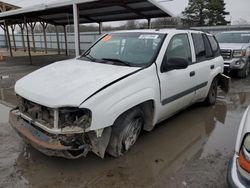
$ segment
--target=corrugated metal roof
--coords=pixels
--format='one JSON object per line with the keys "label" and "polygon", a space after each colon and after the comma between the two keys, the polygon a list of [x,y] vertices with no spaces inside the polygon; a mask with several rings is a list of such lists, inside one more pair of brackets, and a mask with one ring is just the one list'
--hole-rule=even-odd
{"label": "corrugated metal roof", "polygon": [[0,14],[0,20],[7,20],[11,23],[16,23],[23,22],[22,18],[24,14],[29,21],[44,21],[52,24],[59,25],[64,25],[73,24],[73,4],[75,3],[79,5],[80,23],[88,23],[114,21],[126,20],[135,19],[147,19],[161,17],[167,17],[174,16],[164,7],[163,7],[158,3],[153,0],[88,0],[67,0],[65,1],[59,1],[49,4],[43,4],[19,9],[3,13]]}

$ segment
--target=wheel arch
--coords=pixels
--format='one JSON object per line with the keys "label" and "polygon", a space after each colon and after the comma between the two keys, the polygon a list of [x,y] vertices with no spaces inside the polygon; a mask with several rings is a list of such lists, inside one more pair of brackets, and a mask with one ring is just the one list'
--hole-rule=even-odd
{"label": "wheel arch", "polygon": [[[129,120],[137,113],[141,114],[143,117],[144,121],[142,129],[147,130],[149,131],[153,129],[153,120],[154,102],[153,100],[149,100],[134,106],[119,115],[111,128],[112,130],[107,148],[106,147],[106,152],[110,154],[111,156],[118,157],[122,155],[123,154],[122,150],[123,146],[123,141],[124,135],[128,135],[124,131],[130,130],[123,125],[129,125]],[[128,149],[125,150],[128,151]]]}
{"label": "wheel arch", "polygon": [[[223,73],[221,71],[218,70],[218,71],[216,71],[211,74],[211,77],[212,79],[209,82],[208,84],[209,84],[209,88],[210,88],[210,87],[214,79],[217,79],[218,82],[220,80],[221,74]],[[219,83],[218,83],[219,84]],[[208,90],[209,90],[209,89]]]}
{"label": "wheel arch", "polygon": [[156,115],[155,114],[155,102],[153,100],[149,100],[144,102],[140,104],[139,105],[139,106],[142,110],[145,116],[145,122],[143,128],[146,131],[151,131],[154,127],[154,119]]}
{"label": "wheel arch", "polygon": [[121,116],[131,110],[135,108],[139,108],[143,111],[145,120],[143,121],[145,121],[143,126],[143,130],[147,131],[151,131],[154,127],[154,119],[156,115],[155,105],[156,105],[154,100],[152,99],[150,99],[134,106],[123,112],[118,116],[114,122]]}

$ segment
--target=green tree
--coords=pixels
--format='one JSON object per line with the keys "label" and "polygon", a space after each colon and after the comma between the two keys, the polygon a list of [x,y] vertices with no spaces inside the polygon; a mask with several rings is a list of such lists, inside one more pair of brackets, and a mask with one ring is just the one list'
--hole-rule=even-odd
{"label": "green tree", "polygon": [[181,21],[180,17],[169,17],[165,18],[157,18],[153,21],[152,22],[152,28],[157,28],[170,27],[174,27],[178,26],[182,24]]}
{"label": "green tree", "polygon": [[189,0],[188,6],[185,9],[182,13],[183,15],[183,22],[185,25],[194,26],[201,26],[205,25],[206,16],[208,11],[207,8],[207,6],[208,0]]}
{"label": "green tree", "polygon": [[185,11],[182,12],[183,16],[183,22],[185,25],[194,26],[215,25],[225,25],[229,23],[225,18],[225,15],[227,15],[230,13],[225,11],[225,5],[224,0],[189,0],[188,6],[186,7]]}
{"label": "green tree", "polygon": [[208,16],[208,21],[207,25],[213,26],[214,25],[226,25],[231,22],[226,21],[225,16],[225,15],[229,15],[229,12],[226,12],[224,0],[208,0],[207,8],[209,9],[208,13],[207,18]]}
{"label": "green tree", "polygon": [[126,25],[126,29],[136,29],[137,27],[137,21],[135,20],[131,20],[127,21]]}

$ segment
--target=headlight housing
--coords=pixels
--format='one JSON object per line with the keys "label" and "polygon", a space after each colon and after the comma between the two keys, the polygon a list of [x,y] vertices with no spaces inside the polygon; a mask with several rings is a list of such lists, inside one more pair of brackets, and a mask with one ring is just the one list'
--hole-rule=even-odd
{"label": "headlight housing", "polygon": [[79,127],[85,129],[89,128],[91,124],[91,111],[87,109],[82,109],[73,107],[71,108],[63,108],[59,109],[59,124],[58,122],[59,128],[70,127],[74,126]]}
{"label": "headlight housing", "polygon": [[240,167],[249,173],[250,173],[250,134],[247,134],[244,139],[242,147],[239,154],[239,163]]}
{"label": "headlight housing", "polygon": [[246,136],[244,140],[243,145],[246,150],[250,152],[250,134],[246,135]]}
{"label": "headlight housing", "polygon": [[235,58],[244,57],[246,54],[246,50],[234,50],[233,53],[233,57]]}

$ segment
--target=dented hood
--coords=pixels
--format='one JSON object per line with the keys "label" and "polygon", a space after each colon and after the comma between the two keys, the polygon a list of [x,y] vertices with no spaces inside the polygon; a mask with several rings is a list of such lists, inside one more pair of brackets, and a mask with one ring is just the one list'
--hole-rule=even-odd
{"label": "dented hood", "polygon": [[63,61],[55,63],[35,71],[16,82],[15,88],[15,92],[19,95],[29,100],[34,102],[48,107],[55,108],[69,106],[78,106],[85,100],[97,91],[108,84],[114,81],[139,69],[138,67],[131,67],[111,65],[73,59],[71,60]]}

